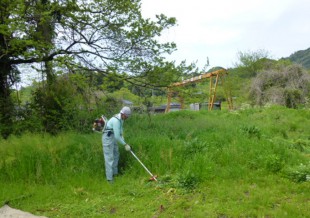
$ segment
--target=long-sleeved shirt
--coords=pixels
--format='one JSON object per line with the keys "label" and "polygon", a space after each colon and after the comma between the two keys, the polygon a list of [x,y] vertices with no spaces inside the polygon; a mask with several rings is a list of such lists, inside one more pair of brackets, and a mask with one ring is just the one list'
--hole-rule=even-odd
{"label": "long-sleeved shirt", "polygon": [[113,130],[113,132],[115,139],[119,144],[123,145],[128,144],[124,141],[123,134],[123,122],[124,122],[121,118],[121,114],[119,113],[111,118],[107,123],[106,130],[109,131]]}

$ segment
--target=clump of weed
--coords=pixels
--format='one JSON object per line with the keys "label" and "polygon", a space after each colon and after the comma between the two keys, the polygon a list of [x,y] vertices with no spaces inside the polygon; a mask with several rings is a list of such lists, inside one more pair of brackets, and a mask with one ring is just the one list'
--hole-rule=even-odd
{"label": "clump of weed", "polygon": [[278,172],[283,168],[284,164],[283,160],[277,155],[275,154],[271,154],[267,156],[265,160],[265,166],[267,170],[273,173],[277,173]]}
{"label": "clump of weed", "polygon": [[248,126],[242,126],[241,128],[241,132],[245,134],[249,137],[257,137],[259,140],[261,137],[261,130],[257,127],[255,125],[252,125]]}
{"label": "clump of weed", "polygon": [[283,171],[284,177],[285,177],[297,183],[302,182],[310,181],[310,164],[306,165],[304,164],[300,164],[300,165],[293,167],[287,169]]}
{"label": "clump of weed", "polygon": [[280,130],[280,133],[284,139],[288,139],[288,135],[286,131],[287,130]]}
{"label": "clump of weed", "polygon": [[160,177],[160,182],[165,183],[171,183],[173,181],[173,177],[170,175],[164,175]]}
{"label": "clump of weed", "polygon": [[294,132],[295,131],[299,128],[298,127],[296,123],[290,123],[289,126],[289,130]]}
{"label": "clump of weed", "polygon": [[179,175],[177,179],[177,186],[184,189],[188,191],[191,191],[195,189],[198,185],[200,180],[196,174],[190,172],[186,172]]}
{"label": "clump of weed", "polygon": [[301,139],[296,139],[298,140],[294,141],[290,144],[290,148],[296,149],[297,150],[301,152],[303,152],[309,148],[310,148],[310,141],[303,140]]}
{"label": "clump of weed", "polygon": [[186,155],[187,156],[196,154],[203,153],[207,150],[207,142],[204,141],[197,138],[195,138],[189,141],[185,141],[184,144],[184,152]]}

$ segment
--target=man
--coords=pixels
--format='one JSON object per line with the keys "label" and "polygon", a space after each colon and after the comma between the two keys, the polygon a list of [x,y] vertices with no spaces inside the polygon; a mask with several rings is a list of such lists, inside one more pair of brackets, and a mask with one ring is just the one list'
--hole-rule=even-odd
{"label": "man", "polygon": [[105,162],[106,176],[107,180],[111,183],[113,182],[113,176],[117,175],[118,174],[118,170],[119,152],[118,144],[120,144],[124,146],[126,151],[130,151],[131,147],[124,141],[123,134],[123,123],[131,114],[131,109],[126,106],[121,109],[120,113],[113,116],[107,123],[106,129],[104,131],[102,139],[103,146],[103,150]]}

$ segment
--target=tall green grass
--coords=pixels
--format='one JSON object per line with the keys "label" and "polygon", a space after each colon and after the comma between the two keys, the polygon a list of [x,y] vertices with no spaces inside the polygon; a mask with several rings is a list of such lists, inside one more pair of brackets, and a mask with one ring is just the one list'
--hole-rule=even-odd
{"label": "tall green grass", "polygon": [[94,175],[102,176],[103,170],[102,150],[92,138],[87,135],[82,135],[71,133],[67,133],[54,137],[47,135],[36,135],[28,134],[21,137],[12,137],[5,141],[1,141],[0,152],[1,159],[0,163],[1,169],[0,168],[1,175],[0,180],[4,182],[17,182],[33,184],[45,184],[50,185],[58,183],[73,177],[77,177],[77,178]]}
{"label": "tall green grass", "polygon": [[71,132],[63,133],[57,136],[29,134],[0,141],[0,204],[8,203],[15,207],[51,217],[120,217],[124,216],[133,217],[305,217],[310,215],[308,211],[310,191],[310,114],[309,110],[293,110],[280,107],[272,107],[261,109],[250,109],[231,112],[223,111],[201,112],[184,111],[153,115],[134,115],[125,122],[125,138],[141,161],[158,177],[159,183],[148,183],[148,174],[136,160],[121,147],[120,175],[112,186],[105,182],[103,153],[100,134],[79,134]]}
{"label": "tall green grass", "polygon": [[[137,117],[128,124],[129,128],[128,133],[135,137],[130,137],[134,146],[144,155],[153,162],[162,164],[155,166],[161,174],[183,171],[200,172],[200,176],[204,177],[209,177],[216,174],[221,173],[226,177],[231,177],[256,170],[277,173],[288,167],[303,164],[308,165],[309,144],[310,130],[308,111],[304,110],[297,114],[295,110],[290,110],[276,107],[263,110],[251,110],[228,113],[218,111],[208,112],[198,112],[185,111],[163,115],[158,115],[150,120],[145,118]],[[299,150],[296,143],[303,144]],[[301,122],[296,122],[296,120],[304,120]],[[236,175],[238,168],[240,172]],[[283,119],[278,117],[283,115]],[[281,122],[277,122],[280,118]],[[130,126],[134,123],[134,127]]]}

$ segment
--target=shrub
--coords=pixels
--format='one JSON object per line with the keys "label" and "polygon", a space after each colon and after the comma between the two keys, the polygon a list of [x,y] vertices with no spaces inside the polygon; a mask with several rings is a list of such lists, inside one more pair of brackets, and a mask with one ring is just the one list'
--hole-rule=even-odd
{"label": "shrub", "polygon": [[259,73],[253,80],[251,85],[250,94],[251,101],[255,104],[260,105],[264,105],[268,103],[277,104],[285,106],[289,108],[296,108],[300,104],[304,104],[309,94],[310,75],[298,65],[292,65],[288,66],[283,66],[278,69],[265,70]]}

